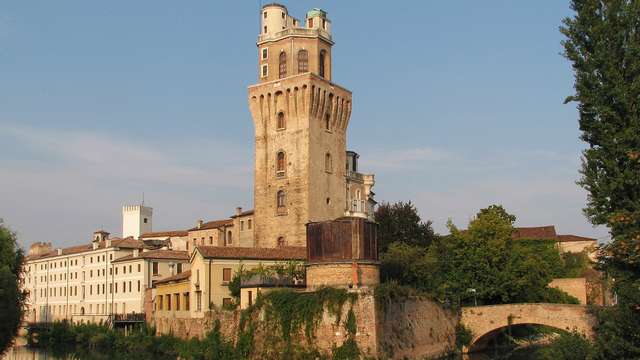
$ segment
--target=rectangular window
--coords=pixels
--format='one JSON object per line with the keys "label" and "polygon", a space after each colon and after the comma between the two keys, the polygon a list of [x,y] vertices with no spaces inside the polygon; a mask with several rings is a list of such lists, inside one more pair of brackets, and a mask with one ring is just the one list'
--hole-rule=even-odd
{"label": "rectangular window", "polygon": [[202,294],[199,290],[198,292],[196,292],[196,311],[201,311],[201,306]]}
{"label": "rectangular window", "polygon": [[171,300],[171,296],[169,293],[166,297],[167,305],[167,309],[169,312],[172,308]]}
{"label": "rectangular window", "polygon": [[268,76],[268,66],[267,64],[263,64],[261,68],[261,77],[263,77],[263,78]]}
{"label": "rectangular window", "polygon": [[209,238],[209,244],[212,245],[213,245],[213,238],[211,235]]}
{"label": "rectangular window", "polygon": [[182,272],[182,263],[178,263],[177,266],[177,274],[183,273]]}
{"label": "rectangular window", "polygon": [[129,265],[129,273],[132,273],[132,265]]}
{"label": "rectangular window", "polygon": [[137,288],[138,290],[136,291],[140,292],[141,290],[141,283],[139,279],[137,282]]}
{"label": "rectangular window", "polygon": [[153,262],[152,265],[152,274],[154,275],[158,275],[158,264],[157,262]]}
{"label": "rectangular window", "polygon": [[138,264],[137,267],[137,271],[140,272],[141,270],[141,264]]}
{"label": "rectangular window", "polygon": [[230,280],[231,282],[231,268],[223,268],[223,282],[228,283]]}
{"label": "rectangular window", "polygon": [[240,230],[243,231],[244,229],[244,221],[241,221],[240,224]]}
{"label": "rectangular window", "polygon": [[248,304],[250,307],[253,303],[253,300],[252,291],[248,291]]}
{"label": "rectangular window", "polygon": [[175,295],[174,293],[175,307],[176,311],[180,311],[181,310],[180,305],[180,295],[181,294],[177,293]]}
{"label": "rectangular window", "polygon": [[163,295],[159,295],[158,298],[157,305],[157,309],[159,310],[163,310]]}
{"label": "rectangular window", "polygon": [[247,226],[248,230],[251,230],[252,228],[252,219],[249,219],[247,222]]}
{"label": "rectangular window", "polygon": [[189,293],[185,293],[183,294],[184,298],[184,306],[186,311],[189,311],[190,309],[190,300]]}

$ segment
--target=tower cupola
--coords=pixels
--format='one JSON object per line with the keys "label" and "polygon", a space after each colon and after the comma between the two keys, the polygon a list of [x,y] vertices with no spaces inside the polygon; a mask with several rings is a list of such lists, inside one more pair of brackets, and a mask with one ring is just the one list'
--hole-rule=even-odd
{"label": "tower cupola", "polygon": [[327,17],[327,13],[323,9],[315,8],[307,12],[306,17],[306,27],[312,29],[316,29],[324,31],[328,34],[332,33],[331,32],[331,24]]}
{"label": "tower cupola", "polygon": [[286,7],[280,4],[275,3],[271,3],[263,6],[262,10],[261,21],[261,34],[266,35],[272,35],[276,33],[286,29],[288,26],[288,12]]}

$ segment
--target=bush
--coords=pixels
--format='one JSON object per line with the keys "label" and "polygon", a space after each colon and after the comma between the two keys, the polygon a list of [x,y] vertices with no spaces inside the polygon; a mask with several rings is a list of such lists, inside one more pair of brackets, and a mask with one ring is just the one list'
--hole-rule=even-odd
{"label": "bush", "polygon": [[460,323],[457,323],[455,331],[456,339],[455,341],[456,349],[461,350],[465,346],[469,346],[473,337],[472,331]]}
{"label": "bush", "polygon": [[543,360],[582,360],[591,359],[593,354],[593,345],[587,340],[585,336],[574,330],[569,333],[562,333],[547,346],[542,348],[536,352],[537,357]]}

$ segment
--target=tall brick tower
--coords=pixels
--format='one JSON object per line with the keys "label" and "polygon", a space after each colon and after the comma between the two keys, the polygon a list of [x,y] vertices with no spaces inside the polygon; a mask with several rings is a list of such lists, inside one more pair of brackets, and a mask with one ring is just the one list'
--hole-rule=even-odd
{"label": "tall brick tower", "polygon": [[261,31],[257,42],[259,83],[249,87],[249,104],[255,128],[255,180],[254,189],[255,219],[255,245],[259,247],[302,246],[306,244],[306,224],[311,221],[333,220],[344,215],[346,204],[346,133],[351,111],[351,92],[331,82],[332,78],[332,49],[331,24],[323,10],[315,9],[308,12],[304,22],[290,16],[285,6],[278,4],[267,4],[261,10]]}

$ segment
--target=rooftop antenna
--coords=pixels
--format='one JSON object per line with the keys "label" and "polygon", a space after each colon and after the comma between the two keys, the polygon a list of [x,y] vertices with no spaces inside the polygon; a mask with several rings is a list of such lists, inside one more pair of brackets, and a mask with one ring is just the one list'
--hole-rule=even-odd
{"label": "rooftop antenna", "polygon": [[262,29],[261,26],[262,17],[261,19],[262,13],[262,0],[258,0],[259,9],[258,10],[258,23],[257,21],[258,29],[258,34],[261,34]]}
{"label": "rooftop antenna", "polygon": [[144,206],[144,192],[142,192],[142,204],[140,205]]}

